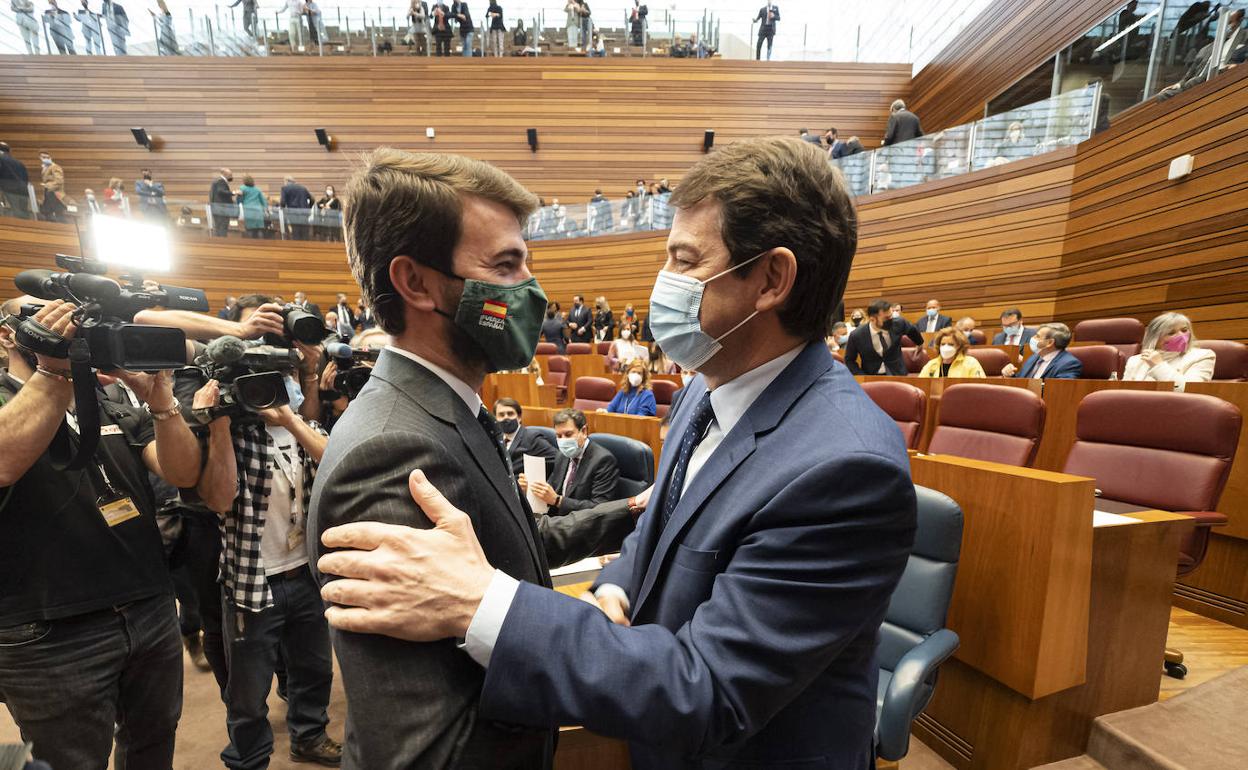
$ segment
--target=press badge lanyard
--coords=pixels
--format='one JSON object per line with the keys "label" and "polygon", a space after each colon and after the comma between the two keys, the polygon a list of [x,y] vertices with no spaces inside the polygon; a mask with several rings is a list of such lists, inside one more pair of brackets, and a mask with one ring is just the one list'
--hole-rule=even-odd
{"label": "press badge lanyard", "polygon": [[[102,461],[97,456],[92,458],[92,463],[99,473],[104,485],[104,492],[97,497],[96,504],[109,527],[113,527],[139,516],[139,511],[131,498],[119,490],[112,482]],[[71,430],[77,435],[79,431],[77,417],[72,413],[66,412],[66,421]],[[102,426],[102,429],[114,428],[120,434],[120,426]]]}

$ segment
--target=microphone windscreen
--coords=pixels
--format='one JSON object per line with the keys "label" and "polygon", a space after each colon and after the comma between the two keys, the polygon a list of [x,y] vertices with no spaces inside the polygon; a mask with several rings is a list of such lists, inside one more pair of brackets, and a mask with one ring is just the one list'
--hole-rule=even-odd
{"label": "microphone windscreen", "polygon": [[22,271],[16,275],[14,281],[17,288],[24,294],[47,300],[61,299],[61,294],[53,289],[57,288],[49,284],[49,280],[54,273],[50,270],[44,269]]}
{"label": "microphone windscreen", "polygon": [[212,362],[219,365],[229,365],[241,360],[247,349],[245,343],[237,337],[227,335],[215,339],[208,343],[205,352]]}
{"label": "microphone windscreen", "polygon": [[68,284],[73,294],[81,298],[99,301],[105,301],[115,299],[120,296],[121,290],[120,285],[115,281],[106,277],[87,273],[75,273],[69,275]]}
{"label": "microphone windscreen", "polygon": [[340,342],[332,342],[325,345],[325,350],[330,357],[342,359],[348,359],[352,357],[352,348],[347,344]]}

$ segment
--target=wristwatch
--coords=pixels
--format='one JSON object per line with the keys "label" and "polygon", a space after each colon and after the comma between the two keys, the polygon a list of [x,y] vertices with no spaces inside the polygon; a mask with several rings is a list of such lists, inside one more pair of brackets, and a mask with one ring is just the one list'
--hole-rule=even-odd
{"label": "wristwatch", "polygon": [[163,421],[171,418],[179,414],[181,410],[181,404],[175,397],[172,406],[166,410],[158,412],[152,411],[150,405],[145,403],[144,408],[155,421]]}

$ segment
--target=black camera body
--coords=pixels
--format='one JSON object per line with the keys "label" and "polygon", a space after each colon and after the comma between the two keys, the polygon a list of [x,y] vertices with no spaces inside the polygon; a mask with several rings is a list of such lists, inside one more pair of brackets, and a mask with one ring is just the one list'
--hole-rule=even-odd
{"label": "black camera body", "polygon": [[265,342],[275,347],[290,347],[295,341],[310,345],[318,345],[329,335],[321,318],[292,303],[288,303],[282,307],[281,312],[285,329],[284,336],[265,334]]}
{"label": "black camera body", "polygon": [[[141,310],[157,307],[204,312],[210,308],[205,294],[202,290],[148,283],[139,275],[121,276],[123,283],[105,277],[106,266],[92,259],[58,254],[55,262],[68,272],[58,273],[48,270],[28,270],[16,275],[15,284],[23,293],[48,300],[64,299],[78,305],[73,317],[79,336],[88,342],[91,367],[101,370],[157,371],[186,366],[185,334],[177,328],[132,324],[135,314]],[[43,342],[38,325],[31,316],[43,306],[23,305],[18,342],[27,347]],[[36,352],[53,353],[31,347]]]}
{"label": "black camera body", "polygon": [[338,370],[334,378],[333,391],[323,391],[323,400],[332,401],[344,396],[351,400],[355,399],[371,377],[371,366],[363,366],[365,362],[374,363],[381,352],[375,349],[354,349],[343,343],[330,343],[326,345],[326,353],[335,360]]}
{"label": "black camera body", "polygon": [[297,351],[268,345],[250,346],[237,338],[226,336],[212,341],[195,361],[195,368],[200,372],[200,385],[214,378],[220,385],[220,399],[217,406],[209,410],[208,420],[221,416],[229,416],[233,420],[258,420],[257,411],[289,404],[289,395],[286,389],[285,376],[297,370],[300,361]]}

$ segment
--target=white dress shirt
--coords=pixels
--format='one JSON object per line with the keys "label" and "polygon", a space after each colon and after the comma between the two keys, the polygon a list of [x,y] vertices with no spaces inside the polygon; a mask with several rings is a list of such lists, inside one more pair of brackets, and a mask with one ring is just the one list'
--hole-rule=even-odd
{"label": "white dress shirt", "polygon": [[[780,374],[804,350],[804,345],[800,345],[712,390],[710,396],[714,416],[705,435],[692,454],[686,472],[682,494],[755,401]],[[487,667],[503,623],[519,586],[519,581],[497,570],[470,624],[465,638],[464,649],[480,665]],[[627,610],[630,601],[622,588],[613,584],[603,584],[597,589],[596,596],[614,595],[620,598]]]}

